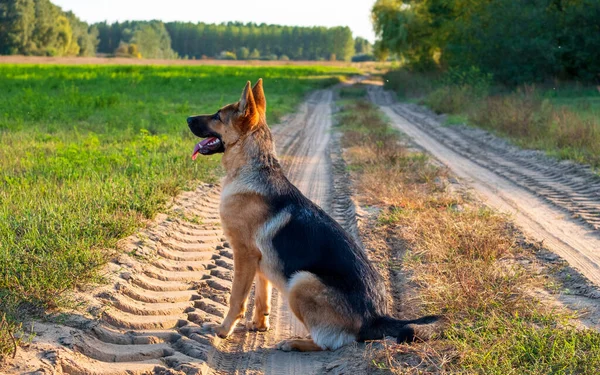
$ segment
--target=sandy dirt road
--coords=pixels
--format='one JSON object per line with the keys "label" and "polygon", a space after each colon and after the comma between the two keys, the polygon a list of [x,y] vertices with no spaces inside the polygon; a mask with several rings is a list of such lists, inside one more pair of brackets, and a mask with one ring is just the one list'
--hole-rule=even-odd
{"label": "sandy dirt road", "polygon": [[[61,322],[34,323],[36,336],[28,347],[21,350],[8,373],[72,374],[301,374],[344,373],[345,364],[362,352],[355,345],[333,352],[305,354],[280,352],[271,348],[279,341],[290,337],[308,335],[304,328],[293,316],[283,298],[274,291],[272,299],[271,330],[265,333],[248,332],[243,326],[243,320],[229,339],[222,340],[201,329],[204,322],[220,322],[226,311],[232,279],[232,252],[220,228],[218,211],[220,186],[202,185],[195,191],[184,193],[176,199],[169,213],[159,216],[150,227],[122,242],[123,255],[108,265],[106,286],[81,294],[89,306],[87,315],[77,312],[61,315]],[[296,113],[273,130],[279,155],[288,176],[306,195],[326,210],[353,234],[357,234],[355,217],[347,186],[341,159],[331,146],[331,132],[333,91],[323,90],[312,94]],[[247,317],[251,317],[252,305],[250,301]]]}
{"label": "sandy dirt road", "polygon": [[370,100],[378,105],[389,118],[394,126],[448,167],[459,178],[474,188],[489,206],[510,214],[526,235],[537,241],[542,241],[545,246],[563,258],[596,286],[600,286],[600,179],[589,168],[569,162],[560,162],[547,157],[540,152],[519,149],[482,130],[466,127],[444,127],[437,116],[415,105],[396,102],[394,93],[387,92],[380,86],[372,85],[368,90]]}

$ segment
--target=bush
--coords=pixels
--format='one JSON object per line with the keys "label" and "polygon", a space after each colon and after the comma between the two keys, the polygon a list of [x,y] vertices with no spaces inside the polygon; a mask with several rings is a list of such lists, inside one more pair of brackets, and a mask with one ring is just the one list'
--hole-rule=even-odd
{"label": "bush", "polygon": [[121,41],[118,47],[114,52],[115,57],[132,57],[132,55],[129,50],[133,50],[137,51],[137,47],[131,47],[128,43],[122,42]]}
{"label": "bush", "polygon": [[473,107],[470,112],[469,118],[473,123],[486,128],[494,130],[498,130],[512,137],[520,138],[524,137],[531,138],[535,138],[542,137],[547,132],[550,118],[548,109],[532,88],[515,94],[503,96],[492,96],[485,99],[478,105]]}
{"label": "bush", "polygon": [[456,86],[469,86],[474,93],[481,95],[487,94],[493,81],[493,75],[490,73],[483,73],[478,67],[472,66],[468,69],[454,68],[449,68],[442,78],[442,83],[449,86],[455,85]]}
{"label": "bush", "polygon": [[351,60],[353,62],[363,62],[374,61],[376,60],[374,55],[370,54],[359,54],[354,56],[353,56]]}
{"label": "bush", "polygon": [[581,150],[588,150],[597,155],[597,158],[600,159],[600,128],[591,117],[586,118],[566,108],[560,108],[552,112],[552,128],[558,148],[571,148]]}
{"label": "bush", "polygon": [[131,45],[130,43],[127,49],[128,54],[132,57],[141,58],[142,56],[138,49],[137,45],[132,43]]}
{"label": "bush", "polygon": [[249,58],[250,54],[250,53],[249,49],[245,47],[242,47],[237,50],[237,57],[241,60],[246,60]]}
{"label": "bush", "polygon": [[249,58],[249,59],[254,60],[256,60],[260,58],[260,53],[256,48],[250,53]]}
{"label": "bush", "polygon": [[268,54],[262,58],[262,60],[273,61],[278,60],[278,56],[275,54]]}
{"label": "bush", "polygon": [[221,60],[237,60],[237,57],[235,53],[228,51],[222,51],[219,56],[218,58]]}
{"label": "bush", "polygon": [[468,109],[471,104],[478,98],[471,86],[464,85],[462,86],[446,86],[438,88],[428,95],[424,102],[428,106],[437,113],[444,113],[455,114],[460,113]]}
{"label": "bush", "polygon": [[288,56],[286,55],[281,55],[279,58],[280,61],[288,61],[290,60]]}
{"label": "bush", "polygon": [[400,97],[422,97],[428,94],[435,89],[437,80],[437,73],[420,73],[412,72],[406,69],[399,69],[388,72],[384,75],[385,88],[396,91]]}

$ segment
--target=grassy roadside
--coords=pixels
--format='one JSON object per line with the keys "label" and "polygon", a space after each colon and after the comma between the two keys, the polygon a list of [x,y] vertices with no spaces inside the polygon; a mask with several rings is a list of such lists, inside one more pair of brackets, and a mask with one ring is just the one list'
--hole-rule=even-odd
{"label": "grassy roadside", "polygon": [[[385,239],[392,253],[402,254],[401,263],[391,265],[402,269],[406,282],[392,281],[395,291],[404,295],[408,288],[417,291],[406,306],[412,309],[403,312],[410,316],[432,313],[442,313],[449,319],[449,326],[440,339],[424,343],[390,345],[369,358],[373,365],[372,372],[403,374],[473,373],[478,374],[596,374],[600,364],[600,332],[575,328],[570,314],[558,307],[551,307],[536,298],[534,290],[544,286],[544,278],[523,264],[535,262],[531,249],[518,239],[518,233],[505,217],[450,189],[445,177],[446,171],[434,166],[425,155],[402,146],[399,135],[392,131],[376,107],[364,101],[345,99],[339,120],[346,160],[361,200],[366,204],[379,208],[372,235]],[[342,91],[342,98],[356,95],[356,90]]]}
{"label": "grassy roadside", "polygon": [[0,321],[7,320],[0,327],[0,356],[13,352],[13,342],[10,333],[18,330],[21,319],[27,315],[62,306],[69,300],[67,291],[83,284],[97,280],[99,268],[110,258],[110,251],[119,239],[131,234],[164,207],[168,199],[198,180],[213,180],[218,157],[206,158],[194,163],[189,158],[195,142],[185,123],[185,118],[192,114],[213,112],[220,106],[238,99],[246,80],[264,78],[269,105],[269,121],[274,124],[283,114],[293,111],[308,91],[337,82],[339,76],[356,72],[353,68],[308,66],[309,67],[139,66],[116,66],[0,65],[0,219]]}
{"label": "grassy roadside", "polygon": [[596,168],[600,168],[600,90],[595,87],[585,87],[574,84],[557,84],[547,87],[526,86],[511,90],[491,86],[491,78],[481,74],[477,71],[449,74],[445,77],[409,72],[405,70],[396,70],[385,74],[386,87],[395,90],[405,99],[419,101],[438,113],[445,113],[449,115],[448,124],[467,124],[481,127],[507,137],[521,147],[542,150],[555,157],[573,160],[579,163],[589,164]]}

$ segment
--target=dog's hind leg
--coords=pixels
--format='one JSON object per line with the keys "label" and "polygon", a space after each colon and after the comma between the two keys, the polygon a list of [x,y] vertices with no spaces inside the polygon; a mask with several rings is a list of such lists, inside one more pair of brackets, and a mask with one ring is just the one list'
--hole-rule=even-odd
{"label": "dog's hind leg", "polygon": [[320,351],[324,350],[311,339],[290,339],[288,340],[284,340],[277,344],[276,348],[283,351],[299,351],[301,352]]}
{"label": "dog's hind leg", "polygon": [[271,295],[272,287],[269,281],[261,274],[257,273],[255,280],[255,294],[254,301],[255,301],[253,317],[252,321],[247,323],[247,329],[255,331],[266,331],[269,327],[269,321],[268,321],[271,308]]}
{"label": "dog's hind leg", "polygon": [[352,316],[344,307],[345,303],[336,291],[325,285],[313,274],[309,272],[297,272],[290,280],[288,286],[288,298],[291,309],[295,315],[305,326],[311,335],[311,339],[295,339],[282,341],[276,348],[283,350],[313,351],[324,350],[335,350],[356,340],[356,335],[360,327],[360,320]]}

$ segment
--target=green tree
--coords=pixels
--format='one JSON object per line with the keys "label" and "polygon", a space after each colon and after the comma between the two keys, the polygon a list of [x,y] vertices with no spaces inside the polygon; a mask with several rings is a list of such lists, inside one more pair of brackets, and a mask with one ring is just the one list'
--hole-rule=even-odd
{"label": "green tree", "polygon": [[373,52],[373,47],[371,43],[366,39],[361,37],[356,37],[354,40],[354,48],[355,52],[353,52],[357,55],[366,54],[372,54]]}
{"label": "green tree", "polygon": [[172,59],[177,57],[177,55],[171,48],[171,38],[163,23],[159,21],[152,21],[147,23],[141,23],[136,26],[132,34],[131,43],[136,44],[138,49],[142,56],[146,58],[167,59]]}
{"label": "green tree", "polygon": [[260,58],[260,53],[257,48],[253,49],[249,56],[249,59],[254,60],[256,60]]}
{"label": "green tree", "polygon": [[89,28],[87,24],[81,21],[71,12],[67,13],[47,0],[2,0],[0,4],[0,53],[4,54],[47,55],[67,56],[84,55],[93,55],[98,40],[95,28]]}
{"label": "green tree", "polygon": [[491,73],[496,80],[509,84],[540,81],[555,77],[600,80],[600,2],[595,0],[378,0],[371,11],[378,40],[375,50],[396,52],[410,68],[424,70],[453,68],[465,71],[475,66],[485,73]]}
{"label": "green tree", "polygon": [[32,36],[35,23],[35,4],[33,0],[6,0],[0,2],[0,54],[25,54],[36,48],[32,43]]}
{"label": "green tree", "polygon": [[88,24],[82,21],[71,12],[67,12],[66,15],[69,20],[73,34],[73,38],[79,47],[79,56],[95,56],[99,41],[99,32],[97,27],[93,26],[88,26]]}
{"label": "green tree", "polygon": [[392,51],[397,53],[407,61],[411,67],[421,70],[427,70],[435,67],[434,54],[437,48],[435,28],[438,27],[437,23],[431,22],[432,17],[430,11],[436,7],[431,2],[438,1],[442,4],[443,0],[404,1],[396,0],[378,0],[373,7],[372,12],[374,27],[379,40],[375,47],[376,56]]}

